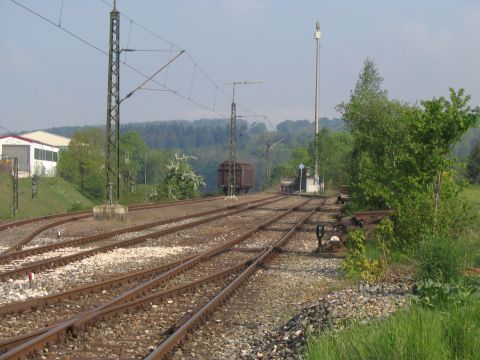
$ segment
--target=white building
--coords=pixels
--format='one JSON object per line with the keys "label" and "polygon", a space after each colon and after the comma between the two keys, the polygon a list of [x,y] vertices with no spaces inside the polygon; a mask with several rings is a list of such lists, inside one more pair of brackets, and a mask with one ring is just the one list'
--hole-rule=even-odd
{"label": "white building", "polygon": [[19,177],[26,177],[35,175],[48,176],[55,176],[60,146],[53,146],[49,144],[17,135],[4,135],[0,137],[0,154],[2,158],[8,157],[12,158],[15,157],[18,159],[19,169]]}

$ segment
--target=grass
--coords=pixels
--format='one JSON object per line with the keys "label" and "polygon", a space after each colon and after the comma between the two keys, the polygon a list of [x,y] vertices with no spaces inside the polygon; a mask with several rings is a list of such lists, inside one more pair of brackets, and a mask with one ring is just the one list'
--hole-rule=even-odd
{"label": "grass", "polygon": [[393,359],[397,360],[424,359],[440,360],[447,359],[478,359],[480,352],[480,302],[478,298],[470,297],[463,305],[454,304],[446,308],[427,309],[414,304],[408,309],[400,311],[389,319],[368,325],[355,325],[337,332],[332,331],[317,337],[310,337],[305,358],[309,360],[320,359],[325,360],[336,359],[366,359]]}
{"label": "grass", "polygon": [[475,204],[475,205],[478,209],[480,206],[480,185],[471,185],[464,190],[463,195],[468,201],[470,201]]}
{"label": "grass", "polygon": [[[471,224],[471,229],[468,229],[463,237],[466,249],[466,262],[467,266],[480,267],[480,223],[475,224]],[[471,185],[464,190],[462,195],[465,199],[473,204],[475,209],[480,212],[480,185]]]}
{"label": "grass", "polygon": [[[393,359],[397,360],[410,359],[478,359],[480,352],[480,300],[478,294],[480,283],[480,277],[475,274],[464,276],[464,266],[480,266],[480,220],[472,216],[473,220],[460,228],[461,236],[456,240],[435,237],[421,244],[416,251],[415,262],[417,269],[417,278],[427,278],[453,284],[461,284],[469,289],[477,289],[477,293],[467,297],[466,302],[461,302],[462,296],[457,295],[443,303],[434,297],[430,298],[431,303],[428,308],[420,304],[413,304],[385,320],[380,320],[367,325],[355,324],[343,329],[310,336],[304,358],[309,360],[318,359],[373,359]],[[465,201],[473,204],[475,210],[480,211],[480,186],[471,186],[464,190],[462,196]],[[389,260],[394,263],[404,263],[414,260],[400,250],[391,247]],[[377,258],[381,255],[378,245],[373,241],[369,241],[364,252],[369,259]]]}
{"label": "grass", "polygon": [[38,198],[32,199],[32,178],[23,178],[19,179],[19,208],[17,216],[13,218],[12,211],[12,185],[11,178],[8,174],[0,173],[0,220],[11,219],[20,219],[65,212],[69,210],[82,210],[91,208],[95,205],[91,201],[78,192],[73,185],[60,178],[56,177],[51,178],[45,177],[40,178],[38,186]]}

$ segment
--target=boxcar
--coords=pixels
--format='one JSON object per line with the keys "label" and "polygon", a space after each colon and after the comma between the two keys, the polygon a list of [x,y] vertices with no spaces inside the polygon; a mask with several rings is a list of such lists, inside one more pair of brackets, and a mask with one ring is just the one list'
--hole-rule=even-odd
{"label": "boxcar", "polygon": [[[255,169],[251,164],[247,163],[240,162],[236,162],[235,173],[236,185],[235,194],[244,193],[248,193],[255,184]],[[228,194],[229,180],[229,161],[227,160],[221,163],[218,168],[218,185],[226,195]]]}

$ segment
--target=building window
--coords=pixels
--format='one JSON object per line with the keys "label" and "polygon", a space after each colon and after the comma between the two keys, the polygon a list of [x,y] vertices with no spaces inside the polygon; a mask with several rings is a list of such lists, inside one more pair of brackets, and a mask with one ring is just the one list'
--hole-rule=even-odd
{"label": "building window", "polygon": [[58,160],[58,153],[52,151],[34,148],[34,159],[39,160],[50,161],[57,162]]}

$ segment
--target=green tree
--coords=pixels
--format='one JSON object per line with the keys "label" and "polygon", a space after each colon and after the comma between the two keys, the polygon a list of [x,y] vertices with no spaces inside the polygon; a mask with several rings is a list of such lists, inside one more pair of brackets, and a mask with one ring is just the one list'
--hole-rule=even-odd
{"label": "green tree", "polygon": [[101,131],[97,128],[88,128],[85,130],[76,132],[72,137],[68,148],[61,151],[57,167],[57,171],[58,175],[66,180],[75,184],[79,187],[80,191],[90,198],[98,200],[104,197],[105,190],[104,187],[104,180],[102,172],[98,170],[104,168],[104,137]]}
{"label": "green tree", "polygon": [[477,142],[472,149],[469,155],[467,163],[466,171],[466,175],[470,182],[474,184],[480,184],[480,141]]}
{"label": "green tree", "polygon": [[428,101],[421,101],[422,108],[417,109],[414,113],[412,124],[416,150],[415,156],[422,174],[433,186],[434,196],[434,227],[440,201],[442,182],[447,171],[453,172],[453,165],[455,161],[453,154],[453,147],[468,130],[475,125],[480,117],[480,108],[471,108],[468,104],[471,96],[465,95],[464,89],[461,89],[457,92],[450,87],[450,100],[443,97],[433,99]]}
{"label": "green tree", "polygon": [[141,179],[141,182],[145,182],[144,174],[144,170],[147,154],[148,156],[149,149],[138,132],[134,131],[127,131],[120,136],[120,171],[124,177],[128,177],[131,179]]}
{"label": "green tree", "polygon": [[361,206],[379,208],[392,207],[396,206],[397,200],[406,191],[416,188],[415,179],[406,176],[404,170],[409,167],[408,147],[410,142],[408,124],[404,120],[405,113],[412,111],[410,107],[397,101],[392,101],[388,99],[386,91],[381,86],[383,80],[378,71],[377,67],[371,59],[367,59],[361,72],[354,90],[351,94],[349,102],[340,104],[337,108],[343,116],[346,126],[353,138],[350,168],[350,185],[356,202]]}
{"label": "green tree", "polygon": [[319,174],[321,178],[325,177],[325,183],[335,186],[339,186],[348,182],[349,175],[348,170],[350,163],[352,148],[352,137],[349,133],[337,131],[332,132],[327,128],[322,128],[316,140],[316,148],[318,152],[319,166]]}

